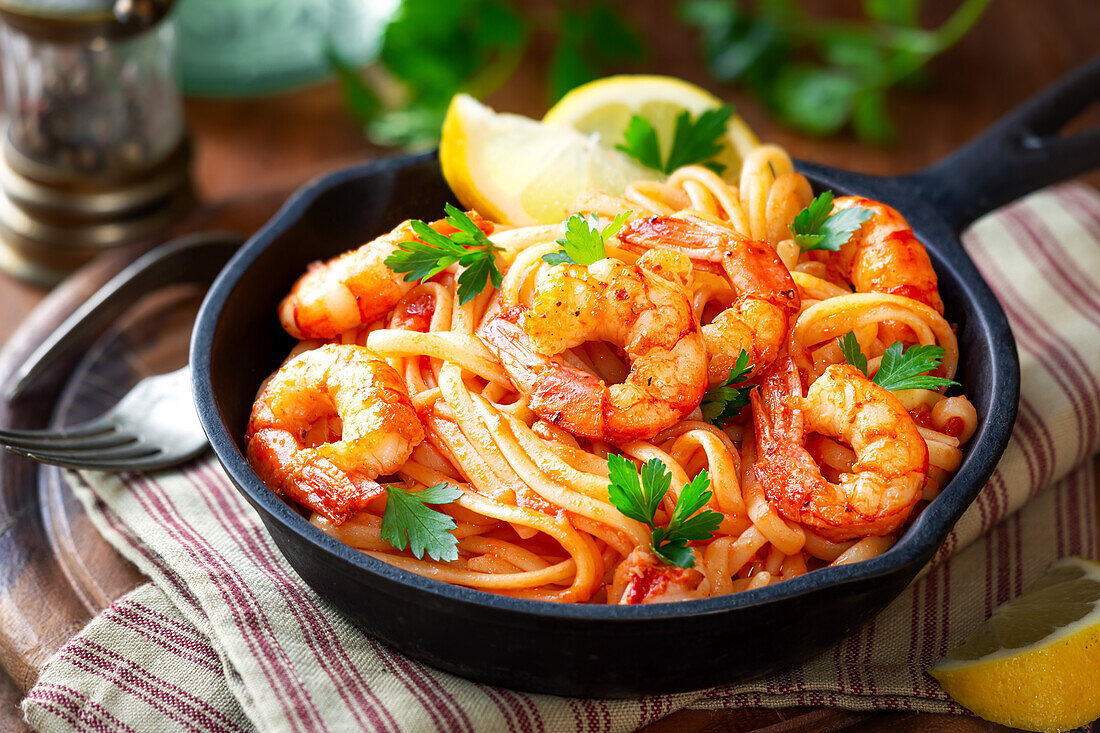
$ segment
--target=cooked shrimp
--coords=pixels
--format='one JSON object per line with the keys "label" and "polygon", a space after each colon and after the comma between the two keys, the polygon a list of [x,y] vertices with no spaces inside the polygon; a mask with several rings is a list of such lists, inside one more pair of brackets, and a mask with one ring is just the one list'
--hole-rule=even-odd
{"label": "cooked shrimp", "polygon": [[[401,242],[417,240],[407,220],[390,232],[329,261],[313,263],[278,306],[279,318],[285,330],[297,339],[329,339],[387,314],[416,283],[405,281],[403,275],[394,272],[384,263]],[[476,212],[471,211],[466,213],[485,234],[492,234],[493,224],[482,219]],[[444,234],[455,233],[455,229],[443,219],[429,224],[432,228]]]}
{"label": "cooked shrimp", "polygon": [[816,257],[824,260],[828,268],[852,285],[857,292],[880,292],[908,297],[929,305],[942,315],[944,307],[938,291],[938,280],[924,245],[917,239],[904,217],[891,206],[865,198],[846,196],[834,200],[834,211],[859,206],[872,210],[873,216],[836,252],[814,253]]}
{"label": "cooked shrimp", "polygon": [[246,435],[248,460],[267,486],[339,524],[385,491],[374,479],[399,469],[425,434],[399,374],[376,354],[362,346],[329,344],[293,357],[272,376],[255,402]]}
{"label": "cooked shrimp", "polygon": [[[654,252],[630,266],[608,258],[588,266],[564,265],[544,268],[536,278],[532,306],[512,306],[485,324],[480,335],[488,347],[495,352],[518,390],[529,396],[531,409],[539,416],[578,436],[615,440],[650,437],[676,423],[699,405],[706,387],[706,352],[692,309],[691,295],[680,279],[690,275],[690,263],[684,257],[668,252]],[[623,348],[632,366],[623,383],[608,386],[593,374],[565,365],[559,355],[590,340],[608,341]]]}
{"label": "cooked shrimp", "polygon": [[[849,365],[831,365],[810,387],[804,399],[801,395],[801,378],[792,360],[779,361],[765,378],[761,392],[751,394],[759,457],[754,469],[772,506],[786,518],[815,528],[825,538],[834,541],[891,534],[905,521],[919,498],[928,472],[928,449],[915,423],[893,394],[868,380],[860,371]],[[838,484],[825,480],[820,468],[804,447],[806,434],[815,432],[849,444],[856,455],[851,473],[841,473]]]}
{"label": "cooked shrimp", "polygon": [[700,587],[704,575],[696,569],[673,566],[659,561],[655,555],[647,549],[639,546],[616,568],[608,601],[622,605],[675,602],[707,597]]}
{"label": "cooked shrimp", "polygon": [[786,338],[790,316],[799,311],[799,295],[792,276],[770,245],[745,238],[724,225],[698,218],[652,217],[633,221],[617,235],[625,246],[633,248],[669,248],[689,256],[696,267],[725,274],[733,290],[734,301],[701,329],[708,353],[708,380],[711,385],[724,381],[743,349],[749,355],[750,363],[758,374],[775,360]]}

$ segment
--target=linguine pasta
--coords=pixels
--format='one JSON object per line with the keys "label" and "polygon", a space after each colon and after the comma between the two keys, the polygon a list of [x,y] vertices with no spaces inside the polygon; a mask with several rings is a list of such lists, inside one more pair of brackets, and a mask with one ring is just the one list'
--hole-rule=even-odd
{"label": "linguine pasta", "polygon": [[[606,603],[668,601],[735,593],[776,583],[823,567],[864,561],[888,550],[906,526],[900,517],[895,528],[868,536],[843,538],[782,514],[758,472],[758,443],[751,406],[721,427],[705,421],[698,408],[648,439],[611,440],[575,435],[533,412],[528,395],[517,389],[498,355],[478,335],[486,322],[509,308],[531,303],[539,273],[553,266],[541,258],[558,250],[559,224],[515,228],[498,225],[490,238],[497,247],[504,281],[460,305],[457,293],[458,264],[411,288],[389,313],[343,333],[330,341],[367,347],[397,371],[423,427],[424,438],[392,475],[378,480],[416,490],[443,483],[461,490],[458,500],[435,508],[454,519],[459,558],[441,562],[396,549],[383,538],[384,494],[340,523],[314,512],[309,520],[323,531],[377,559],[422,576],[500,594],[549,601]],[[630,211],[633,218],[691,216],[718,223],[775,249],[797,287],[800,305],[790,320],[783,349],[808,385],[844,359],[837,339],[852,331],[873,375],[887,347],[895,341],[943,347],[939,376],[953,378],[959,355],[955,332],[935,307],[913,298],[885,292],[859,292],[818,252],[804,252],[791,238],[791,221],[814,198],[810,186],[781,148],[765,144],[747,156],[738,185],[730,185],[704,166],[677,169],[666,182],[637,181],[621,197],[594,192],[575,202],[572,210],[608,219]],[[609,499],[607,456],[614,452],[641,462],[657,458],[671,474],[671,487],[655,519],[666,524],[682,488],[704,469],[710,475],[712,493],[707,508],[722,515],[711,540],[691,543],[694,568],[663,566],[645,552],[652,540],[649,527],[624,515]],[[896,392],[927,447],[927,470],[914,512],[937,496],[962,461],[962,448],[978,426],[976,410],[964,396],[945,397],[942,389]],[[596,339],[562,353],[563,362],[611,384],[621,383],[631,367],[620,349]],[[713,272],[698,270],[688,279],[694,319],[705,324],[734,299],[729,281]],[[858,470],[856,450],[835,436],[811,432],[804,446],[829,481]],[[606,242],[607,256],[631,266],[640,253],[613,237]],[[330,420],[303,438],[307,446],[332,438]],[[303,340],[294,353],[319,347],[323,340]]]}

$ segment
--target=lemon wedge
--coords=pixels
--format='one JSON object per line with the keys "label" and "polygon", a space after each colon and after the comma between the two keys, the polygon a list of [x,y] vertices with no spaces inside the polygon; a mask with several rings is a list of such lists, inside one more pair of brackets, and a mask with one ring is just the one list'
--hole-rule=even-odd
{"label": "lemon wedge", "polygon": [[[700,87],[676,78],[656,75],[618,75],[597,80],[578,87],[568,93],[545,114],[543,123],[571,127],[583,133],[599,135],[602,144],[611,148],[624,142],[623,133],[632,115],[638,115],[648,120],[656,132],[660,149],[664,155],[671,148],[677,115],[686,110],[694,117],[704,111],[721,106],[723,101]],[[742,160],[754,148],[760,144],[756,136],[741,118],[734,114],[727,125],[727,140],[723,150],[713,159],[726,167],[722,175],[729,180],[735,180],[739,174]]]}
{"label": "lemon wedge", "polygon": [[658,172],[643,166],[619,151],[601,146],[595,135],[586,135],[569,128],[545,125],[520,115],[497,113],[466,94],[453,97],[443,124],[439,154],[444,177],[462,204],[498,222],[519,225],[558,222],[565,218],[567,207],[580,194],[596,188],[618,196],[635,179],[664,179]]}
{"label": "lemon wedge", "polygon": [[1100,718],[1100,562],[1072,556],[1055,563],[1025,594],[997,608],[991,618],[960,646],[952,651],[928,671],[952,698],[986,720],[1034,731],[1065,731]]}

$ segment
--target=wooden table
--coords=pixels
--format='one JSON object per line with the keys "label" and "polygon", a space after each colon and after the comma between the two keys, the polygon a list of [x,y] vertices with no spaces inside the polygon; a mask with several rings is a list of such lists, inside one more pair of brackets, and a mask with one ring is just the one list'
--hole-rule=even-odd
{"label": "wooden table", "polygon": [[[645,70],[658,70],[703,84],[738,105],[738,110],[763,139],[784,145],[794,156],[872,173],[895,174],[930,164],[983,129],[1017,103],[1096,52],[1100,25],[1100,5],[1093,0],[1062,0],[1056,4],[1005,0],[993,4],[971,35],[961,45],[933,63],[928,89],[898,93],[892,104],[900,130],[897,146],[872,149],[846,137],[818,141],[779,127],[742,91],[719,87],[709,82],[698,60],[693,33],[664,21],[664,3],[640,3],[629,6],[629,13],[650,39],[654,50]],[[331,84],[275,98],[251,101],[188,100],[187,111],[195,144],[194,175],[204,207],[230,204],[253,217],[274,206],[280,196],[316,174],[384,152],[366,143],[356,125],[345,114],[337,91]],[[1003,729],[979,720],[951,716],[886,713],[861,714],[822,709],[721,711],[686,711],[653,725],[651,731],[848,730],[874,731],[899,730],[983,731]],[[546,106],[542,84],[550,39],[536,35],[523,66],[511,82],[488,101],[498,109],[539,116]],[[4,342],[43,296],[44,292],[0,275],[0,343]],[[17,705],[22,692],[12,681],[0,676],[0,728],[9,731],[23,728]],[[957,2],[930,2],[929,15],[941,19]],[[1098,124],[1100,108],[1086,115],[1086,124]],[[850,3],[816,3],[812,7],[847,7]],[[528,3],[546,11],[550,0],[536,0]],[[1084,179],[1100,186],[1100,173]]]}

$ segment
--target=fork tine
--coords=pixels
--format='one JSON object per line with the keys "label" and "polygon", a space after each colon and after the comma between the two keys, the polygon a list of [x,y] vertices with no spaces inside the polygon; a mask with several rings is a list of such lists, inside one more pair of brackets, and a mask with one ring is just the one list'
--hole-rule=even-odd
{"label": "fork tine", "polygon": [[79,436],[69,437],[46,436],[42,437],[7,439],[0,434],[0,445],[27,450],[43,450],[48,451],[68,449],[88,451],[119,447],[137,441],[134,436],[124,433],[111,432],[94,434],[88,437]]}
{"label": "fork tine", "polygon": [[86,469],[118,472],[123,471],[140,471],[149,470],[181,462],[183,459],[164,460],[164,454],[158,451],[143,458],[128,460],[79,460],[75,461],[35,455],[30,453],[21,454],[40,462],[76,470]]}
{"label": "fork tine", "polygon": [[57,429],[14,429],[0,430],[0,442],[6,443],[11,441],[48,439],[62,439],[94,436],[110,432],[114,430],[113,424],[103,417],[91,421]]}
{"label": "fork tine", "polygon": [[128,464],[138,459],[148,458],[161,453],[161,449],[155,446],[143,445],[138,445],[119,450],[92,453],[85,451],[72,451],[30,450],[8,447],[11,451],[38,461],[60,465],[80,467],[93,467],[121,462]]}

